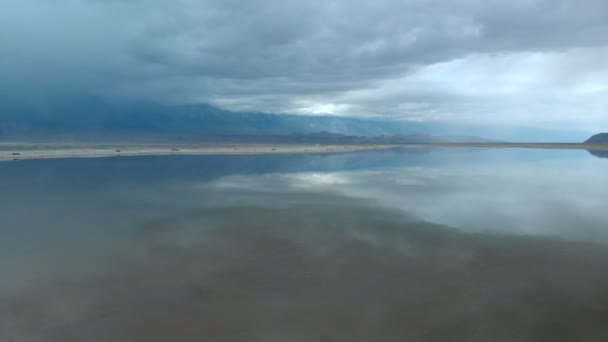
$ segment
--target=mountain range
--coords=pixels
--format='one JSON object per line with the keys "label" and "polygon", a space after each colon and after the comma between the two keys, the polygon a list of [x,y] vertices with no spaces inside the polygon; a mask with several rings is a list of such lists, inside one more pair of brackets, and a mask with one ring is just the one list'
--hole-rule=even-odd
{"label": "mountain range", "polygon": [[[0,102],[0,140],[89,140],[96,141],[119,140],[167,140],[194,141],[227,139],[232,140],[309,140],[315,138],[329,140],[364,140],[363,137],[375,137],[377,141],[398,140],[430,141],[455,142],[483,142],[496,141],[476,137],[482,136],[499,140],[524,141],[564,141],[569,133],[520,128],[490,127],[478,125],[453,125],[441,123],[347,117],[331,115],[303,115],[273,114],[254,112],[237,112],[226,110],[206,104],[166,105],[154,103],[113,102],[93,97],[82,96],[68,101],[32,101],[28,103],[21,101],[18,106]],[[350,137],[328,137],[314,136],[320,132],[329,132]]]}
{"label": "mountain range", "polygon": [[278,135],[327,131],[343,134],[370,136],[386,134],[402,134],[407,128],[403,124],[397,123],[330,116],[308,116],[272,114],[245,112],[232,112],[205,104],[170,106],[151,104],[114,104],[93,99],[74,102],[24,106],[9,108],[0,108],[0,139],[31,138],[80,138],[160,137],[167,138],[181,137],[188,139],[210,138],[223,135]]}
{"label": "mountain range", "polygon": [[57,140],[117,140],[132,139],[188,140],[236,140],[299,141],[303,142],[320,141],[365,141],[364,137],[376,137],[375,141],[401,140],[406,135],[410,136],[410,140],[421,141],[430,141],[429,134],[438,128],[426,123],[364,119],[334,116],[314,116],[275,114],[251,112],[233,112],[205,104],[185,105],[164,105],[149,103],[112,103],[93,98],[83,98],[76,101],[53,103],[34,103],[17,107],[0,107],[0,140],[52,139]]}

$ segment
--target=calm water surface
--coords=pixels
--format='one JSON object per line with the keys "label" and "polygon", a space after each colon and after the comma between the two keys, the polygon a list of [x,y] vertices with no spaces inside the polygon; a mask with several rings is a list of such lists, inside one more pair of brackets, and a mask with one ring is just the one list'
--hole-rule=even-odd
{"label": "calm water surface", "polygon": [[608,341],[608,159],[582,151],[506,149],[439,149],[411,148],[335,155],[178,156],[17,161],[0,164],[0,341],[500,341]]}

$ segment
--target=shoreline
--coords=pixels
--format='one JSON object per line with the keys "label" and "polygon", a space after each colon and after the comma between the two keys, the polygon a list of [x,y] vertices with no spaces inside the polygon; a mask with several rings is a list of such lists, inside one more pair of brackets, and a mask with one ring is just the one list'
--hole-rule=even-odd
{"label": "shoreline", "polygon": [[481,148],[511,148],[585,150],[603,150],[608,151],[608,145],[572,143],[440,143],[418,144],[380,145],[344,145],[334,144],[328,145],[312,144],[187,144],[145,143],[141,144],[115,143],[111,144],[93,143],[32,143],[0,142],[0,162],[39,159],[80,158],[98,158],[103,157],[165,155],[233,155],[256,154],[306,154],[329,153],[343,153],[404,147]]}
{"label": "shoreline", "polygon": [[608,144],[597,144],[575,143],[432,143],[428,146],[441,147],[464,147],[487,148],[520,148],[543,149],[565,149],[572,150],[570,149],[581,150],[608,150]]}
{"label": "shoreline", "polygon": [[43,159],[116,157],[175,155],[235,155],[258,154],[307,154],[330,153],[343,153],[372,150],[379,150],[397,147],[397,145],[289,145],[285,144],[263,145],[247,144],[235,145],[210,145],[202,146],[178,144],[172,146],[164,145],[122,145],[70,144],[66,143],[54,144],[34,144],[24,143],[20,144],[8,143],[0,143],[0,161],[11,161]]}

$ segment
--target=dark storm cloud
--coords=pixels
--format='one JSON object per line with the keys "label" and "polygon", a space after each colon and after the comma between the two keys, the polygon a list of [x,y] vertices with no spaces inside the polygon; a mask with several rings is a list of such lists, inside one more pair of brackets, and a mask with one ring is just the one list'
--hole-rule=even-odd
{"label": "dark storm cloud", "polygon": [[[50,96],[65,93],[76,93],[178,102],[209,102],[237,109],[302,112],[333,112],[345,114],[391,114],[406,118],[419,116],[431,118],[438,112],[446,114],[452,106],[440,104],[446,101],[453,105],[454,117],[471,112],[492,117],[492,110],[501,106],[493,99],[464,96],[443,86],[477,71],[475,60],[431,83],[422,82],[434,75],[428,67],[437,63],[445,63],[481,54],[490,56],[490,64],[501,70],[504,61],[491,56],[511,55],[522,72],[533,66],[517,64],[532,52],[568,61],[570,49],[582,49],[597,57],[596,49],[608,45],[608,4],[602,0],[523,1],[431,0],[288,1],[270,0],[245,1],[193,0],[166,1],[58,0],[29,1],[0,4],[0,47],[2,51],[0,87],[8,92],[23,94],[40,93]],[[515,99],[523,104],[547,101],[540,95],[526,95],[529,85],[517,83],[516,88],[524,95]],[[575,66],[587,70],[604,70],[605,66],[599,62]],[[538,75],[539,83],[560,73],[564,71],[553,71]],[[419,83],[425,95],[421,97],[410,88]],[[487,83],[474,83],[473,87],[486,89]],[[551,115],[543,106],[541,116]],[[393,89],[383,89],[390,83]]]}

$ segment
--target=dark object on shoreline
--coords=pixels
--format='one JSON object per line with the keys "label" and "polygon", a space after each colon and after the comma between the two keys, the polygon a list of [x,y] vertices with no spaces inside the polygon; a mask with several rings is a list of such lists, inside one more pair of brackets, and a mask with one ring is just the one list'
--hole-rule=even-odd
{"label": "dark object on shoreline", "polygon": [[601,133],[593,136],[584,142],[587,144],[608,144],[608,133]]}
{"label": "dark object on shoreline", "polygon": [[173,152],[177,152],[180,150],[176,148],[171,148],[171,151]]}
{"label": "dark object on shoreline", "polygon": [[12,155],[15,156],[19,156],[20,154],[21,153],[13,152]]}

